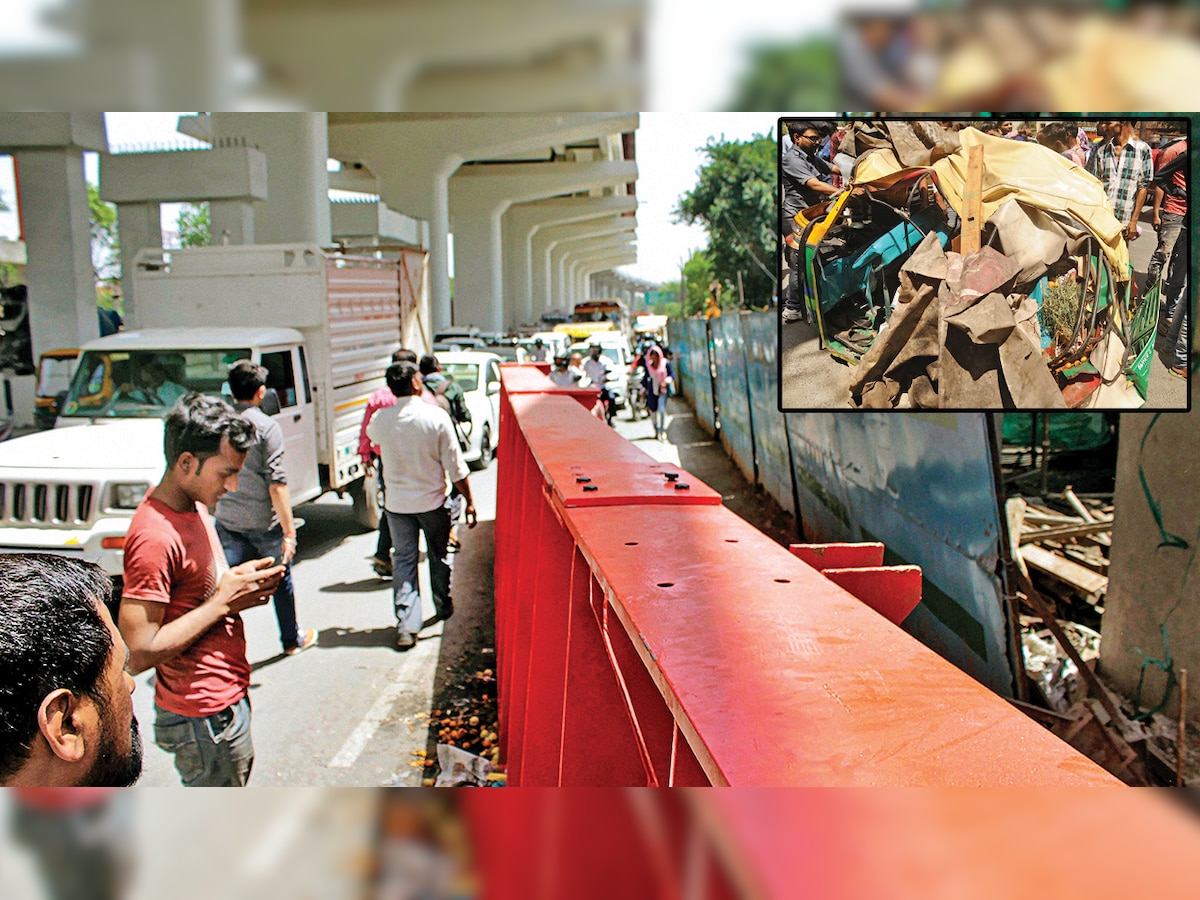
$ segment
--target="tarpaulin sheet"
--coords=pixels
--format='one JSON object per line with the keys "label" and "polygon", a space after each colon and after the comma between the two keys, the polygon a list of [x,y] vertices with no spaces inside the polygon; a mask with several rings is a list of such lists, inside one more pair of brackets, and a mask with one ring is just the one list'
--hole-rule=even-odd
{"label": "tarpaulin sheet", "polygon": [[792,476],[784,417],[778,410],[778,372],[777,359],[779,328],[777,314],[773,312],[748,313],[741,315],[741,328],[744,341],[748,383],[754,433],[758,480],[766,492],[776,499],[785,511],[793,512]]}
{"label": "tarpaulin sheet", "polygon": [[1007,697],[1012,695],[1013,678],[1008,654],[1003,586],[996,572],[1001,549],[1000,503],[997,495],[984,413],[915,413],[901,414],[791,413],[787,417],[795,465],[800,520],[805,538],[811,541],[882,541],[888,550],[887,562],[921,565],[924,579],[922,602],[904,622],[904,629],[978,680]]}
{"label": "tarpaulin sheet", "polygon": [[945,253],[935,235],[929,234],[900,270],[900,293],[889,325],[863,357],[850,389],[853,400],[863,408],[1065,408],[1066,403],[1042,357],[1035,323],[1037,304],[1022,294],[1010,293],[1021,265],[988,246],[969,254]]}
{"label": "tarpaulin sheet", "polygon": [[[975,146],[984,147],[982,198],[982,215],[985,223],[1000,206],[1013,199],[1027,206],[1066,214],[1084,226],[1097,240],[1116,273],[1121,276],[1128,271],[1129,258],[1120,223],[1112,213],[1104,186],[1092,175],[1068,159],[1038,144],[993,137],[969,126],[958,133],[962,149],[939,160],[928,167],[937,175],[939,187],[954,210],[962,216],[969,148]],[[899,171],[902,165],[890,151],[874,151],[859,160],[855,170],[855,185],[865,185]]]}
{"label": "tarpaulin sheet", "polygon": [[727,314],[710,321],[713,346],[713,360],[718,377],[716,384],[716,401],[721,429],[721,439],[732,459],[751,482],[755,481],[753,424],[747,388],[746,365],[741,326],[742,315]]}

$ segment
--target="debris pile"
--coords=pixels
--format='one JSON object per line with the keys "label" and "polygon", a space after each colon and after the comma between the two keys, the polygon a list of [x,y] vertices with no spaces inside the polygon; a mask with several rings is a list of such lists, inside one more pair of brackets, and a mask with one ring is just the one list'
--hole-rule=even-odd
{"label": "debris pile", "polygon": [[1146,381],[1137,374],[1152,349],[1157,303],[1149,314],[1150,297],[1136,310],[1131,297],[1132,275],[1126,243],[1100,181],[1068,159],[1039,144],[997,138],[970,127],[955,132],[928,121],[858,120],[851,123],[838,155],[855,160],[850,189],[796,215],[796,236],[803,251],[804,295],[826,349],[859,367],[850,390],[856,408],[1130,408],[1144,403]]}

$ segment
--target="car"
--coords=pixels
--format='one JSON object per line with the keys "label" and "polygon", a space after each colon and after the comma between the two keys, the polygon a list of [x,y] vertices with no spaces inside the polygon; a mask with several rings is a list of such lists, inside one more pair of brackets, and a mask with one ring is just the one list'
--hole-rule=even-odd
{"label": "car", "polygon": [[464,453],[465,460],[472,469],[481,470],[487,467],[493,458],[499,439],[499,402],[501,357],[495,353],[479,351],[439,352],[437,358],[443,373],[454,378],[463,391],[472,419],[462,430],[467,433],[468,446]]}
{"label": "car", "polygon": [[602,354],[609,358],[613,365],[613,371],[607,385],[617,409],[623,409],[626,402],[628,371],[632,363],[632,356],[626,338],[618,333],[613,333],[611,337],[599,340],[595,337],[586,342],[580,342],[570,346],[568,350],[570,354],[578,352],[585,358],[590,355],[590,347],[593,343],[600,346]]}
{"label": "car", "polygon": [[527,356],[526,351],[524,347],[511,345],[488,346],[485,352],[492,353],[500,357],[504,362],[525,363]]}

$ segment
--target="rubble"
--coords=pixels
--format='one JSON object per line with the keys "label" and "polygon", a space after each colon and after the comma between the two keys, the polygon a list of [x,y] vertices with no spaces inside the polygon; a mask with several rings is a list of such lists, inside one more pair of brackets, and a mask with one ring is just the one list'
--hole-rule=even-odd
{"label": "rubble", "polygon": [[[862,409],[923,408],[1132,408],[1144,403],[1145,383],[1135,371],[1152,339],[1153,324],[1145,314],[1135,322],[1128,249],[1101,182],[1071,161],[1040,144],[995,138],[969,126],[957,132],[930,121],[854,120],[841,147],[842,158],[855,159],[850,190],[796,215],[797,236],[805,255],[805,296],[828,352],[859,366],[851,383],[851,404]],[[1052,293],[1057,319],[1043,308]]]}

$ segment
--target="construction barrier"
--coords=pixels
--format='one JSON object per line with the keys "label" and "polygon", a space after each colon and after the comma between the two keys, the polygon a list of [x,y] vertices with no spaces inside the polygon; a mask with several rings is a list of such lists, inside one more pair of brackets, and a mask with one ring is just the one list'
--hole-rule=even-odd
{"label": "construction barrier", "polygon": [[[912,570],[880,567],[882,548],[783,548],[721,505],[721,495],[677,466],[653,460],[543,378],[541,393],[528,367],[503,366],[495,554],[496,640],[501,751],[512,786],[541,786],[1118,784],[1117,780],[893,624],[919,603]],[[804,556],[829,570],[829,577],[799,557]]]}
{"label": "construction barrier", "polygon": [[[981,413],[778,413],[778,319],[775,313],[726,314],[713,322],[712,355],[690,340],[686,348],[701,358],[679,362],[694,370],[713,366],[719,433],[744,472],[797,518],[799,532],[809,541],[880,541],[888,546],[888,563],[920,566],[924,578],[922,602],[902,624],[905,630],[1001,695],[1013,695],[1018,648],[1012,645],[1012,612],[1001,573],[1004,542],[991,420]],[[746,395],[753,437],[743,436],[748,411],[738,403]],[[706,323],[695,318],[682,323],[693,329]],[[753,448],[752,466],[744,460],[747,444]]]}
{"label": "construction barrier", "polygon": [[778,321],[774,315],[742,314],[740,319],[744,350],[748,394],[754,431],[755,468],[758,484],[779,503],[786,512],[794,514],[792,482],[792,468],[785,417],[779,412],[778,373],[777,353],[778,345]]}
{"label": "construction barrier", "polygon": [[717,418],[714,404],[708,321],[701,318],[669,321],[668,332],[673,354],[672,366],[683,373],[683,395],[693,406],[698,422],[704,430],[711,434],[715,432]]}
{"label": "construction barrier", "polygon": [[[791,900],[798,897],[849,900],[926,900],[931,897],[1035,898],[1042,897],[1120,900],[1130,897],[1188,897],[1200,876],[1200,829],[1193,812],[1164,792],[1021,789],[978,791],[687,790],[475,790],[456,794],[471,840],[480,900],[532,900],[632,898],[707,898],[711,900]],[[1014,837],[1033,833],[1064,839],[1065,845],[1037,853],[1034,863],[1013,846]]]}
{"label": "construction barrier", "polygon": [[720,423],[720,439],[730,457],[751,483],[756,482],[754,436],[755,430],[748,393],[745,351],[741,328],[741,316],[732,313],[710,320],[714,371],[718,373],[714,386],[715,402]]}

